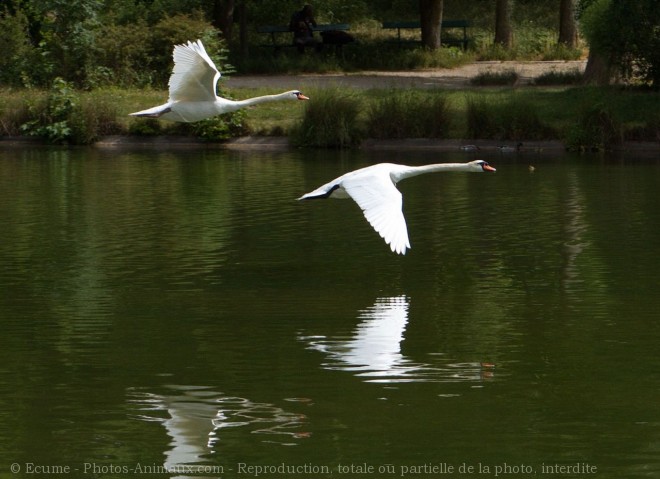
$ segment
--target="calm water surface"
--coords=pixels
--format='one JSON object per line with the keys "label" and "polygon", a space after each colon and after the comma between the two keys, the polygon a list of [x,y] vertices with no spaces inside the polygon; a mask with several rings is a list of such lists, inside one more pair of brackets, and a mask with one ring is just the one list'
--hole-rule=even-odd
{"label": "calm water surface", "polygon": [[660,260],[660,161],[630,154],[614,158],[543,155],[486,157],[499,171],[493,175],[451,173],[420,176],[401,183],[412,248],[405,257],[393,255],[351,201],[296,202],[297,197],[348,170],[381,161],[415,164],[472,159],[456,153],[284,153],[204,151],[115,151],[5,148],[0,154],[0,477],[121,477],[379,477],[657,477],[660,473],[660,296],[657,289]]}

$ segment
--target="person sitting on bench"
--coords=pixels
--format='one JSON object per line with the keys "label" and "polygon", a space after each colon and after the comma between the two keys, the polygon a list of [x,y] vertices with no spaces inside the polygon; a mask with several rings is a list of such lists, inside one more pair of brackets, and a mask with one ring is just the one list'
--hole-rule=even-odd
{"label": "person sitting on bench", "polygon": [[313,10],[310,4],[305,4],[301,10],[294,13],[291,18],[289,28],[293,33],[293,43],[297,46],[299,51],[303,54],[305,46],[314,46],[317,51],[322,48],[322,44],[315,39],[313,29],[317,24],[313,15]]}

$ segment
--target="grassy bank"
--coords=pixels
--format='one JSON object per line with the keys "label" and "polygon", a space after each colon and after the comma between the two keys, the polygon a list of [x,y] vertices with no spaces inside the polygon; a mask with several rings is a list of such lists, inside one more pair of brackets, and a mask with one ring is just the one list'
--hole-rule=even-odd
{"label": "grassy bank", "polygon": [[[550,88],[537,87],[516,90],[488,88],[453,91],[405,90],[370,90],[361,94],[342,90],[317,92],[317,102],[310,104],[302,120],[291,132],[294,141],[302,146],[310,144],[309,139],[317,124],[308,120],[310,111],[318,105],[325,111],[325,122],[332,124],[328,116],[353,118],[351,126],[342,125],[342,141],[316,142],[314,146],[333,147],[355,143],[367,137],[384,139],[399,138],[478,139],[511,142],[538,140],[560,140],[574,150],[614,148],[624,141],[660,141],[660,95],[646,92],[613,88],[574,87],[568,88]],[[346,141],[344,131],[351,131],[355,138],[351,141]],[[345,112],[346,97],[353,99],[349,111]],[[357,104],[358,115],[354,116],[350,110],[355,109]]]}
{"label": "grassy bank", "polygon": [[[280,102],[260,105],[251,109],[193,124],[181,124],[129,117],[128,113],[162,102],[167,93],[161,91],[106,89],[84,92],[71,90],[65,85],[56,85],[50,90],[0,90],[4,102],[0,106],[0,136],[34,136],[48,143],[89,144],[106,135],[152,136],[165,135],[191,136],[213,141],[224,141],[230,138],[245,135],[288,136],[299,146],[330,148],[349,147],[366,138],[403,138],[478,139],[504,141],[561,140],[574,149],[607,149],[627,140],[660,142],[660,94],[635,89],[582,87],[486,88],[482,87],[463,90],[409,90],[375,89],[367,90],[328,88],[306,91],[314,100],[307,102]],[[230,94],[238,99],[272,93],[264,89],[234,89]]]}

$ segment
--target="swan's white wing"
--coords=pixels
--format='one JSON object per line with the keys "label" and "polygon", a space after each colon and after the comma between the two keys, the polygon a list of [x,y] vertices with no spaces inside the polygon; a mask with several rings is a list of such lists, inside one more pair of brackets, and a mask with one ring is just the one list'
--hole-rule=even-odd
{"label": "swan's white wing", "polygon": [[392,251],[401,254],[405,254],[407,248],[410,248],[406,224],[402,209],[402,196],[391,180],[388,174],[375,174],[373,175],[359,175],[346,178],[342,183],[343,188],[353,198],[363,211],[365,218],[391,248]]}
{"label": "swan's white wing", "polygon": [[175,45],[173,53],[174,65],[173,72],[169,80],[169,91],[170,101],[216,101],[216,87],[220,74],[204,48],[202,43],[199,39],[197,42],[189,42],[185,45]]}

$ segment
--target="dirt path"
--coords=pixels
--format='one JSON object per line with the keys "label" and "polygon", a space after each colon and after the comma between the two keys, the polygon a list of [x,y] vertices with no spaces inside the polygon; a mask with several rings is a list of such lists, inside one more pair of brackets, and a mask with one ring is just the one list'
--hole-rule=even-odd
{"label": "dirt path", "polygon": [[440,69],[421,71],[378,72],[365,71],[358,73],[283,75],[232,76],[223,82],[228,88],[255,88],[270,87],[280,89],[288,89],[335,86],[347,86],[355,88],[461,88],[469,86],[470,79],[484,72],[500,72],[513,70],[519,74],[519,85],[527,85],[535,78],[549,72],[570,72],[575,70],[584,71],[586,61],[541,61],[537,62],[475,62],[453,69]]}

